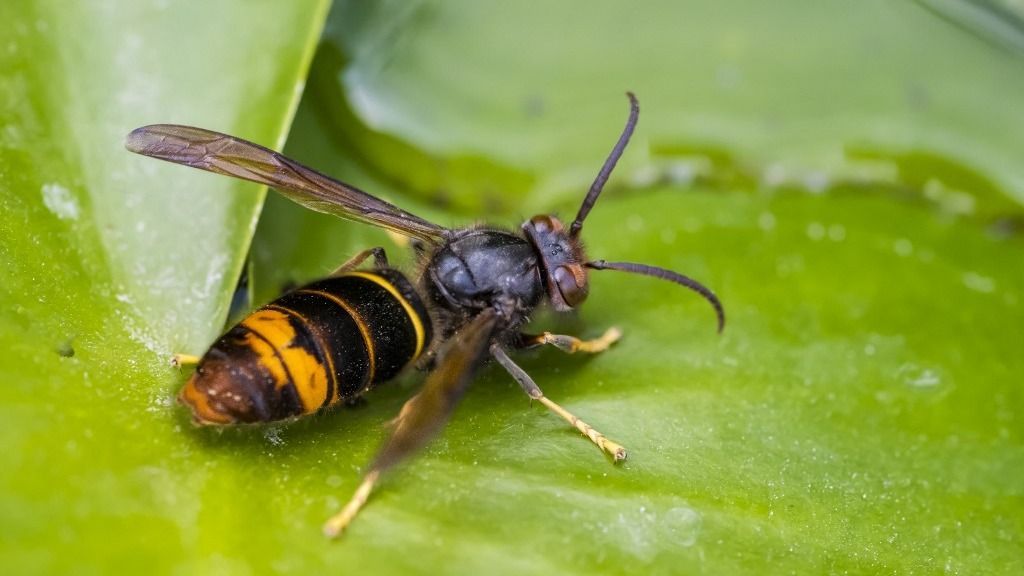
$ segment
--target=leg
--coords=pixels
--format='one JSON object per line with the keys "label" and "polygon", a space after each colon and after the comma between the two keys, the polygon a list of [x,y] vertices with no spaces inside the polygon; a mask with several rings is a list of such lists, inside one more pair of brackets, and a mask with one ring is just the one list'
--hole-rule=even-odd
{"label": "leg", "polygon": [[349,525],[367,501],[380,476],[380,469],[371,469],[364,477],[353,496],[341,511],[330,518],[323,527],[324,536],[334,538],[341,534]]}
{"label": "leg", "polygon": [[360,252],[355,255],[330,274],[332,276],[338,275],[352,270],[356,268],[364,262],[368,257],[373,256],[374,266],[378,268],[385,267],[389,264],[383,247],[374,247]]}
{"label": "leg", "polygon": [[329,518],[322,529],[327,537],[336,537],[346,529],[367,501],[380,476],[396,464],[422,448],[441,429],[470,383],[473,375],[487,351],[487,347],[498,318],[493,310],[486,310],[478,315],[453,338],[446,343],[440,355],[441,360],[425,381],[419,393],[405,403],[392,425],[392,432],[368,468],[367,472],[352,498],[339,513]]}
{"label": "leg", "polygon": [[525,348],[543,345],[552,345],[566,353],[574,353],[578,352],[593,353],[603,352],[622,337],[622,331],[616,327],[610,327],[601,337],[590,340],[582,340],[574,336],[553,334],[548,331],[538,335],[521,335],[521,346]]}
{"label": "leg", "polygon": [[192,366],[198,364],[201,358],[199,356],[177,353],[172,356],[170,362],[173,367],[179,368],[187,366]]}
{"label": "leg", "polygon": [[626,448],[608,439],[602,434],[559,405],[547,398],[528,374],[511,360],[500,345],[494,343],[490,349],[492,355],[519,384],[528,395],[541,403],[550,410],[564,419],[586,436],[603,451],[612,456],[614,463],[623,460],[627,457]]}

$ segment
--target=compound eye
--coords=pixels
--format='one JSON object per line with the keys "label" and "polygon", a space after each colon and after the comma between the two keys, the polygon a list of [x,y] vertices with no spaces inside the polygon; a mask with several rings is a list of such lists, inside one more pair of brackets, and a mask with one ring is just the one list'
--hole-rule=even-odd
{"label": "compound eye", "polygon": [[588,295],[586,273],[582,267],[578,265],[563,265],[555,269],[553,276],[555,282],[565,303],[571,307],[575,307],[584,301]]}

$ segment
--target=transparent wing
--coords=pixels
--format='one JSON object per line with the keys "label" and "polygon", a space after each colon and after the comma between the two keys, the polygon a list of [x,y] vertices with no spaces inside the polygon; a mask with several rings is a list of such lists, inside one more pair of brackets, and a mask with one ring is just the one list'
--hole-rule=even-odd
{"label": "transparent wing", "polygon": [[129,134],[125,143],[127,150],[151,157],[271,186],[293,201],[313,210],[371,224],[435,244],[446,235],[447,230],[353,187],[338,181],[260,145],[241,139],[205,129],[179,125],[157,124],[138,128]]}
{"label": "transparent wing", "polygon": [[367,470],[359,487],[342,510],[327,520],[323,529],[326,536],[335,537],[341,534],[351,523],[365,504],[382,473],[421,448],[442,428],[465,391],[488,349],[496,323],[496,314],[491,308],[476,317],[443,347],[436,367],[427,378],[420,392],[406,403],[393,423],[391,434]]}
{"label": "transparent wing", "polygon": [[436,367],[426,379],[420,392],[405,404],[393,424],[392,434],[385,443],[371,465],[370,470],[381,472],[424,446],[443,426],[467,388],[475,372],[487,352],[496,320],[496,315],[492,309],[487,309],[476,317],[442,348]]}

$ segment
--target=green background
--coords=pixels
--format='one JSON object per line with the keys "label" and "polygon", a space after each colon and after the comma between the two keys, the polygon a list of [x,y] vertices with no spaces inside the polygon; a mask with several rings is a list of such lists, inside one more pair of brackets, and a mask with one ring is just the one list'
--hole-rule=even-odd
{"label": "green background", "polygon": [[[1017,4],[1006,2],[570,2],[562,3],[241,1],[200,4],[28,1],[0,5],[0,448],[0,570],[9,574],[138,572],[178,574],[343,573],[1014,573],[1024,570],[1023,302],[1024,27]],[[193,123],[264,143],[447,226],[487,219],[506,227],[548,210],[570,217],[625,121],[627,88],[641,99],[638,133],[584,230],[592,256],[652,263],[692,275],[719,293],[730,319],[718,337],[709,308],[697,296],[666,283],[612,272],[594,272],[591,297],[577,318],[541,318],[538,324],[588,336],[619,325],[625,338],[608,353],[588,359],[546,350],[518,357],[549,395],[631,450],[629,461],[616,467],[576,433],[528,399],[499,368],[486,367],[438,442],[387,480],[343,541],[322,539],[320,523],[348,498],[392,417],[419,381],[413,374],[371,394],[366,405],[276,426],[221,431],[195,428],[173,398],[186,377],[166,362],[171,352],[201,353],[221,330],[250,246],[256,303],[273,298],[285,285],[323,275],[360,248],[381,244],[409,270],[403,249],[378,230],[305,211],[271,194],[256,225],[264,194],[258,187],[130,155],[121,144],[129,129],[151,122]]]}

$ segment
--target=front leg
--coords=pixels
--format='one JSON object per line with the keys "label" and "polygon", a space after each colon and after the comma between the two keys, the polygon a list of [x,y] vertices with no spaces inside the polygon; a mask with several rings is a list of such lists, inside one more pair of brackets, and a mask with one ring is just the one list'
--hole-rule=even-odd
{"label": "front leg", "polygon": [[603,451],[612,457],[614,462],[618,462],[627,458],[626,449],[619,444],[610,440],[588,424],[584,422],[561,406],[547,398],[530,376],[520,367],[511,360],[501,345],[496,343],[491,345],[490,350],[491,354],[516,381],[531,398],[538,401],[550,410],[564,419],[588,438]]}
{"label": "front leg", "polygon": [[519,341],[520,347],[527,348],[543,345],[551,345],[567,353],[584,352],[594,354],[602,352],[606,350],[621,338],[622,332],[618,327],[611,327],[599,338],[588,340],[582,340],[574,336],[555,334],[547,332],[537,335],[520,334]]}

